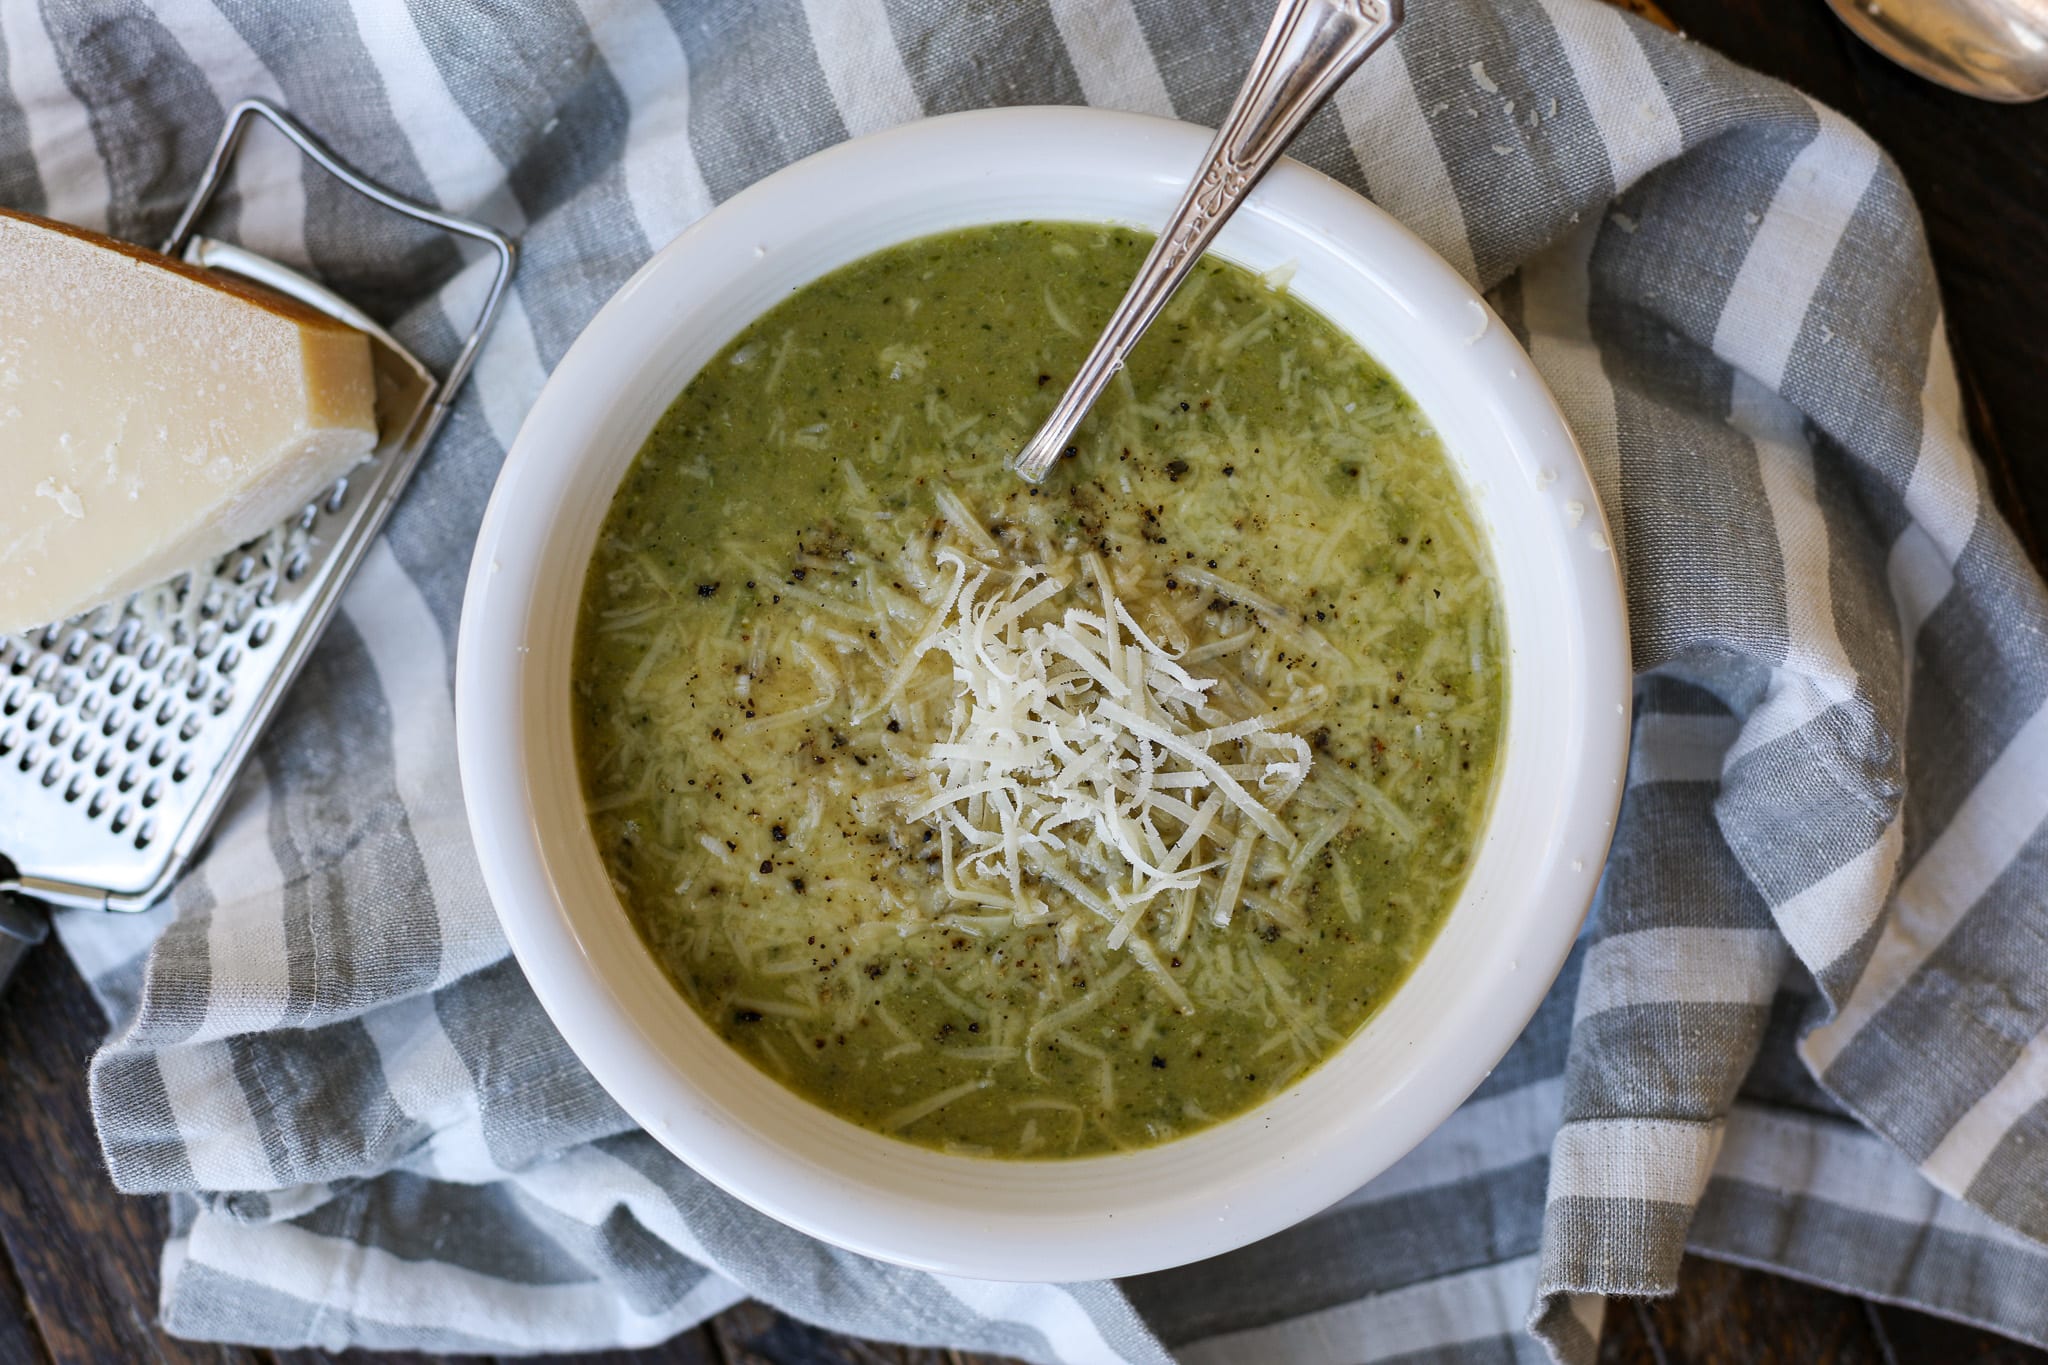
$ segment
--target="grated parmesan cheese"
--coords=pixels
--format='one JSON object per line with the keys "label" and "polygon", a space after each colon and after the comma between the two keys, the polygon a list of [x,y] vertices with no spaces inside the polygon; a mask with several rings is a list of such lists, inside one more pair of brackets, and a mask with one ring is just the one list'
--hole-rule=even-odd
{"label": "grated parmesan cheese", "polygon": [[[961,542],[940,547],[933,558],[959,582],[897,668],[906,677],[932,651],[948,659],[956,690],[946,738],[926,750],[927,772],[893,798],[942,837],[947,894],[965,905],[1005,908],[1019,927],[1059,918],[1040,888],[1073,884],[1081,868],[1101,894],[1074,897],[1073,910],[1089,911],[1113,950],[1126,947],[1148,909],[1170,907],[1172,893],[1195,892],[1210,903],[1213,923],[1228,924],[1253,850],[1264,839],[1292,850],[1298,841],[1282,814],[1311,768],[1309,745],[1272,725],[1267,714],[1293,699],[1271,695],[1250,715],[1234,697],[1214,696],[1215,679],[1193,674],[1140,627],[1099,560],[1087,561],[1101,612],[1070,606],[1055,614],[1046,604],[1069,586],[1042,565],[1008,563],[954,494],[941,489],[937,501]],[[1247,630],[1210,644],[1203,659],[1224,662],[1252,647],[1257,632]],[[1258,774],[1247,787],[1232,768]]]}

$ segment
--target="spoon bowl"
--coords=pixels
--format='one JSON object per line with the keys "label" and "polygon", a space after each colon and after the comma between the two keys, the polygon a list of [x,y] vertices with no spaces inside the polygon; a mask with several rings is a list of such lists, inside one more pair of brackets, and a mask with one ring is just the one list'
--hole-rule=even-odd
{"label": "spoon bowl", "polygon": [[2048,0],[1827,0],[1834,12],[1851,31],[1881,54],[1918,75],[1963,94],[1995,102],[2022,103],[2048,98]]}

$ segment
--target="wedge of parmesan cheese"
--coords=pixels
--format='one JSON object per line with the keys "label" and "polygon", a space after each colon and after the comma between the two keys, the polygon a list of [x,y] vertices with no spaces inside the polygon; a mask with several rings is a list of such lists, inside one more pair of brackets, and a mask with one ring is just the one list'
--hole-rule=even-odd
{"label": "wedge of parmesan cheese", "polygon": [[201,563],[270,528],[366,456],[377,441],[371,357],[366,337],[294,301],[92,233],[0,209],[0,517],[0,633],[56,621]]}

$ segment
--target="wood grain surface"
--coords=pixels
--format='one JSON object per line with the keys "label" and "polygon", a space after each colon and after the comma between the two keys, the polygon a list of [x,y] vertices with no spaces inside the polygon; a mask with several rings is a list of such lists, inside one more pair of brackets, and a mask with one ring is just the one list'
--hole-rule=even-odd
{"label": "wood grain surface", "polygon": [[[1625,0],[1625,6],[1813,93],[1868,128],[1899,164],[1925,213],[1973,428],[2000,506],[2041,565],[2048,522],[2048,406],[2039,399],[2048,368],[2048,108],[1984,106],[1915,81],[1864,48],[1812,0]],[[188,1365],[317,1365],[323,1353],[206,1346],[170,1340],[155,1327],[156,1266],[163,1233],[160,1201],[121,1199],[107,1183],[87,1106],[83,1067],[104,1026],[83,986],[54,944],[35,950],[0,1005],[0,1365]],[[2048,1365],[2048,1353],[1927,1315],[1805,1286],[1774,1275],[1692,1259],[1671,1299],[1613,1304],[1601,1353],[1602,1365],[1688,1365],[1692,1362],[1882,1365],[1922,1362]],[[996,1365],[987,1357],[875,1344],[834,1336],[749,1304],[656,1349],[575,1356],[575,1365]],[[433,1365],[434,1357],[350,1353],[357,1365]]]}

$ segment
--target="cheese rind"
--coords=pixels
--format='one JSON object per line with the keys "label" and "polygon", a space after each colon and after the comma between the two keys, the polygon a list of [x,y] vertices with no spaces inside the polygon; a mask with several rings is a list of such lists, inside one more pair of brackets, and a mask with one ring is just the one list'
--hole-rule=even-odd
{"label": "cheese rind", "polygon": [[11,632],[65,618],[201,563],[266,530],[368,455],[377,440],[370,346],[364,335],[292,300],[99,235],[0,209],[0,472],[0,632]]}

